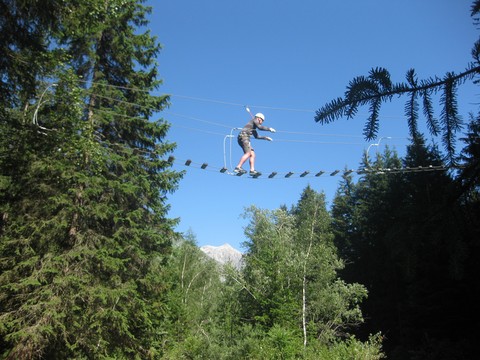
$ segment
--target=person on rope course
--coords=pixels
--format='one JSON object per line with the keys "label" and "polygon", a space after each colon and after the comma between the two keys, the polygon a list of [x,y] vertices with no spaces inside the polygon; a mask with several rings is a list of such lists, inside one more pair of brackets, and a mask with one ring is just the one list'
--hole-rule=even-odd
{"label": "person on rope course", "polygon": [[265,120],[265,116],[261,113],[257,113],[242,129],[239,134],[237,138],[238,144],[242,149],[244,153],[239,162],[235,168],[233,172],[239,175],[245,174],[247,171],[242,168],[244,163],[249,159],[250,169],[250,175],[255,176],[262,175],[257,171],[255,169],[255,158],[256,156],[254,150],[251,145],[250,139],[252,135],[257,139],[272,141],[272,138],[265,136],[259,136],[256,130],[269,131],[275,133],[275,129],[268,127],[262,125]]}

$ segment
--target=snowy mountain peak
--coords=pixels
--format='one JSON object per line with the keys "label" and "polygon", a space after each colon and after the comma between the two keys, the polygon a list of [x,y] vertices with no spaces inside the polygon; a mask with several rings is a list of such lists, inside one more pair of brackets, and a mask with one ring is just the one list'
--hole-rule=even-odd
{"label": "snowy mountain peak", "polygon": [[242,253],[227,243],[220,246],[216,246],[206,245],[199,248],[205,253],[205,254],[219,263],[223,265],[229,263],[236,268],[240,268],[242,260]]}

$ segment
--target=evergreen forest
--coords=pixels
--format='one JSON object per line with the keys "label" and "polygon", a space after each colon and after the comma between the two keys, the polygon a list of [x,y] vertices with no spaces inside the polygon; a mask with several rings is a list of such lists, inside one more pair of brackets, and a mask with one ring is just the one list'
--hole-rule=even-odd
{"label": "evergreen forest", "polygon": [[[197,248],[195,235],[175,232],[176,220],[168,218],[168,197],[180,186],[183,173],[171,168],[176,145],[168,140],[169,122],[158,115],[169,105],[169,97],[150,95],[162,85],[157,57],[162,47],[148,29],[149,9],[143,0],[0,0],[0,359],[323,359],[327,360],[426,359],[454,360],[478,358],[476,344],[480,318],[476,309],[480,269],[480,114],[470,114],[463,130],[456,104],[456,88],[466,81],[477,82],[480,69],[480,42],[472,45],[472,61],[462,73],[420,81],[411,69],[405,83],[393,84],[386,69],[373,69],[368,76],[352,80],[344,96],[318,109],[315,120],[323,124],[355,115],[358,107],[368,105],[371,113],[365,127],[365,138],[375,139],[381,104],[396,95],[407,97],[405,109],[412,137],[403,158],[390,148],[370,159],[367,152],[359,162],[359,169],[366,169],[356,180],[345,170],[330,209],[324,195],[306,185],[295,204],[279,204],[277,209],[247,208],[243,262],[241,268],[216,263]],[[432,134],[442,136],[442,150],[417,129],[420,102]],[[432,94],[440,91],[441,119],[434,120]],[[431,165],[441,167],[443,171],[388,171],[384,169],[412,169]],[[471,4],[472,22],[480,13],[480,0]]]}

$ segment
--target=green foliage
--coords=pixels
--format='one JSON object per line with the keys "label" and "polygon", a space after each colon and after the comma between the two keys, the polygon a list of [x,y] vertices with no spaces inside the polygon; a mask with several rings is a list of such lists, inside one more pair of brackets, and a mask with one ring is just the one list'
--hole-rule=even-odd
{"label": "green foliage", "polygon": [[[0,73],[13,87],[2,87],[0,162],[2,173],[0,192],[0,345],[2,358],[149,358],[161,352],[161,333],[166,307],[164,302],[165,284],[159,280],[169,254],[175,221],[166,218],[166,194],[174,190],[181,175],[169,170],[170,164],[164,158],[175,146],[164,140],[169,126],[163,120],[149,121],[152,114],[166,106],[166,97],[151,97],[148,92],[157,87],[155,56],[160,47],[148,34],[138,35],[136,26],[144,23],[146,9],[138,5],[143,1],[110,1],[111,9],[104,9],[104,2],[92,0],[87,2],[63,2],[58,11],[45,13],[55,1],[46,2],[45,9],[34,7],[27,11],[17,2],[10,14],[18,19],[18,24],[29,24],[30,28],[17,30],[36,32],[30,40],[14,44],[15,25],[8,23],[0,47],[9,49],[15,61],[1,63]],[[27,70],[19,66],[24,55],[35,60]],[[16,81],[15,74],[24,75],[26,82]],[[114,10],[116,16],[109,16],[110,10]]]}
{"label": "green foliage", "polygon": [[252,206],[245,212],[250,221],[245,231],[249,239],[245,244],[244,267],[240,270],[229,267],[214,267],[195,246],[191,234],[174,248],[165,273],[165,283],[169,284],[166,319],[168,324],[163,340],[165,344],[162,359],[319,359],[378,359],[382,358],[381,337],[377,336],[366,342],[361,342],[350,334],[363,320],[359,305],[367,296],[365,287],[358,284],[349,284],[339,278],[337,272],[343,265],[336,255],[324,196],[307,187],[296,205],[289,212],[285,207],[275,210],[263,210]]}
{"label": "green foliage", "polygon": [[283,210],[267,211],[252,207],[248,210],[252,217],[251,225],[246,229],[246,233],[253,241],[245,244],[248,248],[245,258],[244,278],[249,285],[251,293],[244,292],[245,302],[244,317],[269,328],[275,323],[286,324],[294,322],[299,313],[295,303],[294,285],[299,280],[295,278],[296,266],[294,255],[294,246],[292,242],[293,224],[294,218]]}
{"label": "green foliage", "polygon": [[220,285],[220,270],[215,262],[206,257],[193,241],[183,241],[174,248],[165,271],[164,283],[169,285],[166,304],[168,311],[165,319],[169,326],[168,341],[173,343],[187,341],[191,341],[198,336],[203,337],[209,332],[216,315]]}
{"label": "green foliage", "polygon": [[357,284],[347,284],[341,280],[337,280],[324,288],[319,289],[311,295],[310,304],[310,313],[311,321],[309,328],[321,342],[327,344],[333,342],[340,337],[344,337],[348,334],[348,330],[354,329],[363,323],[363,316],[360,307],[361,302],[367,297],[367,292],[364,286]]}
{"label": "green foliage", "polygon": [[224,360],[247,359],[253,360],[278,359],[291,360],[295,359],[314,360],[318,359],[335,360],[349,359],[354,360],[377,360],[385,357],[381,350],[382,338],[380,334],[372,336],[365,342],[360,341],[352,336],[344,340],[340,340],[328,345],[318,342],[310,344],[306,349],[302,345],[302,340],[300,332],[276,325],[266,332],[257,327],[253,327],[249,325],[245,325],[240,328],[235,342],[228,344],[221,341],[221,335],[207,337],[203,336],[192,336],[177,344],[161,358],[170,360],[177,359],[213,359]]}
{"label": "green foliage", "polygon": [[251,292],[244,292],[242,299],[242,318],[248,319],[268,331],[273,328],[297,329],[298,334],[304,333],[304,341],[297,341],[304,346],[308,339],[315,341],[320,340],[326,344],[348,333],[348,328],[358,326],[363,320],[358,304],[367,295],[365,290],[360,284],[348,284],[338,279],[337,271],[343,267],[343,263],[337,257],[330,228],[330,218],[326,208],[324,195],[316,193],[308,186],[304,191],[298,204],[289,212],[284,209],[272,211],[260,210],[254,207],[248,209],[251,222],[245,231],[250,240],[246,243],[245,266],[243,273]]}
{"label": "green foliage", "polygon": [[[356,183],[345,174],[330,214],[326,208],[325,197],[307,186],[292,209],[263,210],[252,206],[247,211],[245,266],[240,270],[216,265],[197,248],[192,234],[181,240],[172,230],[177,221],[167,218],[167,195],[175,190],[181,175],[171,170],[166,157],[176,147],[165,139],[170,125],[162,119],[151,120],[155,113],[168,106],[168,97],[148,95],[159,85],[155,58],[161,47],[148,32],[140,33],[149,10],[141,0],[85,1],[48,1],[35,3],[0,1],[1,51],[6,54],[0,61],[0,134],[0,358],[99,359],[161,358],[166,359],[381,359],[385,343],[394,358],[468,358],[471,352],[469,325],[475,321],[473,296],[478,290],[479,221],[478,190],[478,118],[472,119],[460,161],[465,165],[455,182],[450,173],[381,174],[381,168],[444,164],[436,146],[427,146],[417,127],[420,98],[431,133],[443,133],[448,152],[452,151],[452,137],[459,125],[455,88],[478,70],[472,63],[463,74],[419,82],[412,70],[407,73],[407,84],[393,84],[386,69],[373,69],[368,77],[355,79],[342,99],[318,115],[320,121],[332,121],[339,115],[354,116],[359,106],[370,105],[371,114],[364,132],[367,137],[375,136],[381,103],[396,94],[409,94],[406,110],[413,139],[404,160],[388,148],[371,162],[366,153],[361,167],[371,169]],[[441,85],[443,92],[440,122],[435,119],[430,96]],[[364,336],[381,330],[389,333],[386,342],[381,335]],[[352,335],[364,321],[363,312],[368,320],[356,337]],[[472,54],[478,63],[478,50]]]}
{"label": "green foliage", "polygon": [[355,222],[357,202],[356,193],[356,185],[353,181],[351,174],[344,174],[341,180],[334,197],[331,211],[332,221],[332,230],[334,237],[334,243],[337,249],[339,256],[347,264],[355,260],[356,254],[354,250],[355,244]]}
{"label": "green foliage", "polygon": [[296,335],[294,335],[294,331],[275,325],[267,332],[267,337],[264,342],[265,346],[261,346],[264,350],[262,354],[263,359],[292,359],[297,357],[301,354],[302,348],[301,343]]}
{"label": "green foliage", "polygon": [[472,114],[468,128],[468,132],[462,141],[466,144],[459,157],[459,162],[464,166],[459,175],[459,180],[461,183],[461,194],[469,197],[478,195],[480,185],[480,144],[479,140],[480,136],[480,115],[474,117]]}
{"label": "green foliage", "polygon": [[[453,343],[461,354],[469,354],[470,333],[459,330],[450,334],[450,328],[464,329],[468,323],[470,290],[478,287],[471,270],[478,269],[473,263],[478,250],[475,220],[477,212],[470,197],[457,201],[460,188],[448,173],[435,172],[392,174],[387,175],[376,172],[367,172],[356,185],[346,182],[336,196],[333,209],[335,231],[335,242],[340,248],[340,253],[348,255],[347,267],[340,272],[345,280],[365,284],[370,294],[362,308],[370,317],[364,328],[364,332],[388,331],[388,338],[385,345],[388,353],[397,359],[410,358],[414,352],[423,352],[431,341],[446,346]],[[442,158],[436,146],[427,146],[422,136],[417,136],[408,147],[403,167],[423,166],[427,164],[442,165]],[[398,167],[399,159],[387,148],[383,154],[377,157],[374,168]]]}
{"label": "green foliage", "polygon": [[0,62],[0,101],[2,105],[0,109],[0,117],[11,109],[23,106],[31,99],[35,91],[38,78],[44,76],[48,77],[50,72],[55,65],[55,60],[51,57],[49,48],[49,36],[51,31],[58,29],[62,15],[67,9],[62,0],[46,0],[42,2],[21,1],[1,0],[0,5],[0,30],[2,34],[0,41],[0,52],[2,56]]}
{"label": "green foliage", "polygon": [[[368,341],[362,342],[352,336],[345,341],[339,342],[335,342],[331,347],[320,347],[316,353],[317,359],[334,360],[376,360],[385,358],[384,354],[380,351],[382,340],[381,334],[377,334],[369,337]],[[314,357],[310,358],[314,360]]]}
{"label": "green foliage", "polygon": [[[480,70],[480,67],[477,62],[468,65],[464,72],[457,74],[449,71],[443,78],[428,79],[418,82],[414,70],[410,69],[406,74],[407,83],[393,84],[387,69],[381,68],[375,68],[370,71],[368,77],[360,76],[351,80],[346,90],[344,98],[338,98],[323,106],[316,113],[315,120],[323,124],[330,123],[341,117],[353,118],[357,113],[359,107],[368,105],[370,113],[364,129],[364,137],[369,140],[376,138],[379,127],[379,116],[382,102],[391,101],[394,96],[403,95],[409,95],[405,108],[405,113],[412,138],[418,137],[418,101],[422,100],[423,110],[427,120],[427,125],[432,135],[442,134],[444,146],[452,161],[455,153],[455,137],[457,132],[461,130],[462,122],[457,105],[457,87],[468,80],[472,80]],[[434,117],[431,96],[439,91],[443,91],[440,100],[442,108],[439,121]]]}

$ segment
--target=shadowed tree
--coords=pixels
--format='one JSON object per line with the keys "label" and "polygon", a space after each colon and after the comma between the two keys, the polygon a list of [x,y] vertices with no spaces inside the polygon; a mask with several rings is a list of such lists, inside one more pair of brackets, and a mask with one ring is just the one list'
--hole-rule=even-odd
{"label": "shadowed tree", "polygon": [[[470,311],[474,307],[472,294],[478,290],[477,280],[478,228],[475,224],[478,214],[472,202],[462,205],[451,200],[458,192],[457,185],[448,173],[432,171],[386,174],[367,172],[355,187],[354,194],[345,191],[337,192],[333,212],[337,226],[336,243],[345,246],[350,255],[350,261],[343,272],[348,280],[365,284],[369,291],[369,296],[363,307],[367,320],[364,330],[367,334],[373,331],[382,331],[387,337],[385,344],[389,358],[398,359],[468,359],[473,350],[473,336],[467,329],[474,316]],[[407,155],[402,162],[404,167],[415,167],[421,164],[442,165],[442,158],[436,146],[426,146],[422,136],[417,136],[407,148]],[[400,160],[385,153],[377,158],[378,167],[397,167]],[[355,198],[355,208],[353,212],[345,204]]]}
{"label": "shadowed tree", "polygon": [[[163,119],[150,120],[154,113],[168,105],[166,97],[149,95],[160,85],[155,58],[161,48],[150,34],[141,30],[150,9],[142,6],[143,0],[71,0],[56,5],[64,10],[55,27],[39,26],[38,43],[50,44],[37,50],[35,43],[9,47],[14,58],[30,52],[36,62],[25,76],[34,80],[19,100],[3,96],[1,107],[7,109],[1,123],[0,164],[2,171],[0,182],[0,357],[8,359],[59,358],[141,358],[158,357],[162,350],[162,329],[165,311],[165,288],[160,275],[169,256],[176,221],[167,218],[167,195],[176,188],[181,175],[170,170],[171,164],[166,157],[176,146],[165,139],[169,126]],[[46,11],[52,19],[58,13],[51,10],[52,1],[47,1],[43,10],[34,5],[30,11],[16,11],[15,15],[21,24],[44,24],[38,12]],[[15,62],[7,62],[1,75],[15,83],[14,75],[23,71]],[[19,83],[11,88],[27,89],[26,85]]]}

